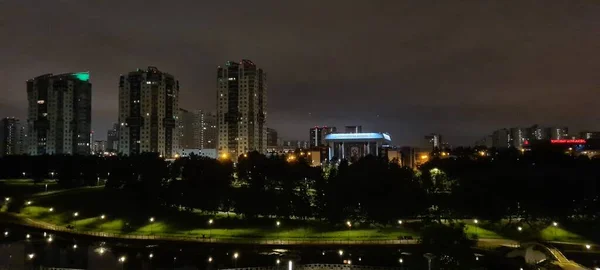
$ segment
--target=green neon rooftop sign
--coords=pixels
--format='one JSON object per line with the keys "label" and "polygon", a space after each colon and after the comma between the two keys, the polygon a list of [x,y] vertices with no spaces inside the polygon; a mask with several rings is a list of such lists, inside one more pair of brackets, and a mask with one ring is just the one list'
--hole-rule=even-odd
{"label": "green neon rooftop sign", "polygon": [[81,72],[77,73],[73,73],[72,75],[76,77],[78,79],[82,81],[89,81],[90,76],[89,73],[90,72]]}

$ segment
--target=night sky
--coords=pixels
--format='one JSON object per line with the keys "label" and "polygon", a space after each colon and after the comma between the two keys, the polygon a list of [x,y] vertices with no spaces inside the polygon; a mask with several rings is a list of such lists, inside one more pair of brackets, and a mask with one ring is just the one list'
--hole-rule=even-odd
{"label": "night sky", "polygon": [[551,0],[537,1],[398,1],[307,0],[297,1],[102,1],[0,0],[0,116],[26,117],[26,80],[42,74],[90,71],[93,88],[93,126],[98,138],[106,138],[106,130],[117,120],[118,75],[140,68],[154,66],[175,76],[181,84],[180,107],[187,109],[216,110],[216,67],[230,60],[250,59],[268,73],[268,125],[278,130],[284,139],[308,139],[308,128],[317,125],[363,125],[364,130],[390,132],[396,145],[421,145],[425,134],[439,132],[453,145],[468,144],[498,128],[534,124],[568,126],[572,132],[582,129],[600,130],[600,1]]}

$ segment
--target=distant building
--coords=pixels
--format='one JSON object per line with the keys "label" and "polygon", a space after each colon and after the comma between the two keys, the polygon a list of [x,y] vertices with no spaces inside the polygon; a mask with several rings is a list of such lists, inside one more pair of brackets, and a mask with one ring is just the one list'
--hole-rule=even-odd
{"label": "distant building", "polygon": [[217,85],[218,149],[220,154],[226,154],[232,157],[236,157],[246,152],[255,151],[265,154],[267,146],[267,127],[266,122],[267,112],[266,108],[267,102],[267,84],[266,73],[249,60],[243,60],[239,62],[228,61],[224,67],[217,67]]}
{"label": "distant building", "polygon": [[107,138],[106,151],[109,152],[118,152],[119,136],[118,129],[119,131],[119,124],[114,122],[113,127],[113,128],[108,130],[107,133]]}
{"label": "distant building", "polygon": [[119,121],[120,125],[119,134],[119,153],[126,155],[134,155],[146,152],[158,153],[167,158],[175,156],[179,148],[178,143],[179,137],[177,132],[179,83],[171,74],[162,72],[155,67],[149,67],[145,70],[140,69],[121,76],[119,83]]}
{"label": "distant building", "polygon": [[432,134],[425,136],[425,138],[432,147],[433,150],[439,149],[438,150],[443,148],[443,145],[442,136],[439,134],[432,133]]}
{"label": "distant building", "polygon": [[293,148],[308,149],[309,147],[309,142],[300,140],[284,140],[283,142],[283,146],[286,147]]}
{"label": "distant building", "polygon": [[276,130],[271,128],[267,128],[267,147],[270,149],[274,148],[278,146],[278,134]]}
{"label": "distant building", "polygon": [[215,149],[182,149],[181,153],[181,157],[188,157],[192,155],[198,156],[201,157],[206,157],[215,159],[218,157],[217,154],[217,150]]}
{"label": "distant building", "polygon": [[8,118],[3,118],[0,122],[0,157],[4,156],[13,155],[17,155],[21,154],[21,130],[22,132],[21,126],[19,120],[13,117]]}
{"label": "distant building", "polygon": [[491,136],[491,147],[498,148],[506,148],[510,147],[511,141],[511,134],[509,130],[504,128],[505,129],[500,129],[493,132]]}
{"label": "distant building", "polygon": [[107,152],[107,141],[101,140],[95,140],[93,143],[92,150],[93,154],[101,154],[105,152]]}
{"label": "distant building", "polygon": [[488,135],[475,142],[475,146],[480,146],[484,147],[489,148],[493,147],[493,140],[494,136],[492,135]]}
{"label": "distant building", "polygon": [[81,72],[56,75],[50,74],[43,75],[27,81],[28,111],[26,144],[28,155],[59,154],[75,154],[88,155],[91,151],[90,139],[91,133],[91,86],[89,72]]}
{"label": "distant building", "polygon": [[362,126],[358,125],[360,126],[345,126],[345,133],[362,133]]}
{"label": "distant building", "polygon": [[198,141],[194,139],[195,132],[195,128],[198,128],[194,124],[195,117],[194,113],[184,109],[179,108],[178,119],[177,123],[179,136],[179,148],[199,148],[196,142]]}
{"label": "distant building", "polygon": [[[314,147],[325,146],[325,137],[330,134],[335,133],[336,133],[336,127],[330,127],[324,126],[322,127],[316,126],[312,128],[311,127],[309,138],[310,138],[309,143],[309,147],[313,148]],[[358,129],[359,128],[353,127],[349,129],[352,131],[357,131]],[[357,132],[352,132],[355,133],[359,133]]]}
{"label": "distant building", "polygon": [[195,123],[200,126],[199,132],[200,136],[195,139],[200,143],[199,147],[202,149],[217,149],[218,139],[217,117],[215,113],[206,112],[198,110],[196,113],[196,118]]}
{"label": "distant building", "polygon": [[584,131],[579,133],[579,138],[584,139],[600,139],[600,132],[588,131]]}
{"label": "distant building", "polygon": [[357,160],[362,157],[369,155],[379,156],[381,151],[382,147],[387,146],[391,143],[391,138],[389,134],[385,133],[333,133],[335,134],[330,134],[325,137],[325,141],[329,148],[329,155],[328,159],[331,160],[335,158],[339,160],[346,159],[353,161]]}

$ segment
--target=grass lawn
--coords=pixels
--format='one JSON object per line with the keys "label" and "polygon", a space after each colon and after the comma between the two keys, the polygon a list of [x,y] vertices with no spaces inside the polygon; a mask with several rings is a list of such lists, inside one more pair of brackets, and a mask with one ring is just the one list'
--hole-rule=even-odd
{"label": "grass lawn", "polygon": [[[419,234],[420,222],[407,222],[399,226],[375,226],[364,224],[354,224],[350,230],[343,224],[337,226],[313,220],[280,220],[281,224],[277,226],[274,219],[262,218],[250,221],[242,219],[239,215],[223,213],[207,214],[200,211],[179,211],[172,209],[150,209],[141,198],[130,198],[124,192],[107,190],[101,187],[94,187],[54,192],[49,192],[39,196],[33,196],[31,205],[24,205],[19,213],[23,216],[61,226],[72,225],[79,230],[116,233],[145,234],[180,235],[220,238],[243,238],[281,240],[307,239],[322,240],[381,240],[396,239],[400,236],[412,236],[416,238]],[[523,224],[509,224],[480,222],[476,224],[472,221],[466,221],[466,232],[468,236],[489,239],[500,239],[527,240],[533,238],[556,241],[590,242],[583,237],[560,227],[549,226],[542,229],[535,229]],[[212,224],[207,223],[209,219],[213,220]],[[152,216],[154,221],[149,221]]]}

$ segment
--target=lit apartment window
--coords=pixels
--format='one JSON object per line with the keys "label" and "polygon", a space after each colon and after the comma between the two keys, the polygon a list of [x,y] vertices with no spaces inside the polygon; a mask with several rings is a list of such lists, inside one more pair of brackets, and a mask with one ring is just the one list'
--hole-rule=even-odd
{"label": "lit apartment window", "polygon": [[43,100],[38,100],[37,103],[39,104],[43,104],[46,102]]}

